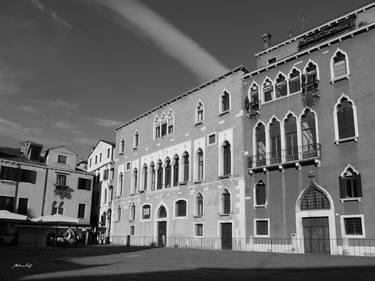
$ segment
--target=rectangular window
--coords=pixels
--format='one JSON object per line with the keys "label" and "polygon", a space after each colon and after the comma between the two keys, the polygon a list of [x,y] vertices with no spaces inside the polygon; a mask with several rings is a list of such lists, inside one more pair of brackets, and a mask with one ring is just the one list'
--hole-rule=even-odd
{"label": "rectangular window", "polygon": [[95,164],[97,164],[97,154],[95,157]]}
{"label": "rectangular window", "polygon": [[130,235],[134,235],[135,231],[135,226],[130,226]]}
{"label": "rectangular window", "polygon": [[65,164],[67,163],[67,156],[62,155],[58,155],[58,163]]}
{"label": "rectangular window", "polygon": [[160,138],[160,126],[159,126],[155,128],[155,136],[156,140],[158,138]]}
{"label": "rectangular window", "polygon": [[105,169],[104,171],[103,178],[104,180],[108,180],[109,176],[109,169]]}
{"label": "rectangular window", "polygon": [[126,170],[130,170],[131,166],[131,164],[132,163],[128,162],[126,164]]}
{"label": "rectangular window", "polygon": [[169,125],[168,128],[168,134],[174,133],[173,132],[173,125]]}
{"label": "rectangular window", "polygon": [[165,123],[161,125],[161,136],[165,136],[167,133],[167,123]]}
{"label": "rectangular window", "polygon": [[0,197],[0,210],[7,210],[11,212],[13,212],[13,207],[14,199],[13,197],[1,196]]}
{"label": "rectangular window", "polygon": [[278,57],[273,57],[267,60],[268,64],[271,64],[276,62],[277,58]]}
{"label": "rectangular window", "polygon": [[350,236],[363,236],[364,234],[362,222],[362,217],[345,217],[343,218],[344,222],[344,225],[345,235]]}
{"label": "rectangular window", "polygon": [[78,218],[79,218],[83,219],[85,216],[85,204],[79,203],[78,210]]}
{"label": "rectangular window", "polygon": [[18,173],[17,168],[2,166],[1,165],[0,178],[1,180],[16,181],[18,181]]}
{"label": "rectangular window", "polygon": [[211,133],[208,137],[208,145],[212,145],[216,143],[216,135],[214,132],[212,135]]}
{"label": "rectangular window", "polygon": [[108,147],[107,152],[107,158],[110,158],[110,149]]}
{"label": "rectangular window", "polygon": [[86,178],[79,178],[78,181],[78,189],[83,190],[90,190],[91,188],[91,180]]}
{"label": "rectangular window", "polygon": [[142,219],[150,219],[151,211],[151,209],[149,205],[148,206],[144,206],[142,209]]}
{"label": "rectangular window", "polygon": [[18,214],[27,215],[28,207],[28,198],[19,198],[18,205]]}
{"label": "rectangular window", "polygon": [[90,157],[89,162],[89,167],[93,166],[92,165],[92,159]]}
{"label": "rectangular window", "polygon": [[203,224],[195,224],[195,236],[203,236]]}
{"label": "rectangular window", "polygon": [[258,219],[260,220],[255,220],[255,235],[258,236],[269,236],[269,220],[264,219]]}
{"label": "rectangular window", "polygon": [[272,100],[273,90],[273,86],[269,86],[271,87],[264,88],[264,102],[267,102]]}
{"label": "rectangular window", "polygon": [[56,179],[56,185],[59,186],[66,186],[66,175],[61,174],[57,174]]}
{"label": "rectangular window", "polygon": [[102,153],[100,153],[99,156],[99,162],[103,161],[102,160]]}
{"label": "rectangular window", "polygon": [[36,178],[37,174],[36,171],[30,170],[22,169],[20,170],[20,174],[19,181],[21,182],[25,182],[33,184],[37,183],[36,182]]}

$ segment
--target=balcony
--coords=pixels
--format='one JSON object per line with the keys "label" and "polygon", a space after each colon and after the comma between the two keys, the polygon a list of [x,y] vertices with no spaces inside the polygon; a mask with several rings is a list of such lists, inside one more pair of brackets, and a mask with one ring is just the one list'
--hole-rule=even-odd
{"label": "balcony", "polygon": [[279,151],[272,152],[254,155],[248,157],[247,162],[249,172],[256,172],[264,170],[271,170],[280,169],[281,167],[285,168],[294,166],[295,167],[299,167],[305,165],[314,164],[318,164],[321,157],[321,144],[310,144],[301,146],[295,149],[286,149]]}
{"label": "balcony", "polygon": [[58,196],[59,194],[61,198],[71,198],[71,192],[74,190],[67,186],[68,185],[55,184],[55,192]]}

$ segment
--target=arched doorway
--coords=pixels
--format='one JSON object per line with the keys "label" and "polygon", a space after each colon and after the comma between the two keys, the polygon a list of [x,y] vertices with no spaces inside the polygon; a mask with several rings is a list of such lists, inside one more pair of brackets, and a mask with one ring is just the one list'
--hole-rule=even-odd
{"label": "arched doorway", "polygon": [[296,218],[297,240],[297,244],[300,252],[302,253],[327,254],[334,253],[336,248],[336,234],[333,202],[329,194],[321,187],[314,182],[299,195],[296,204]]}
{"label": "arched doorway", "polygon": [[159,247],[164,247],[166,246],[167,232],[167,212],[166,208],[162,205],[158,208],[157,215],[157,242]]}

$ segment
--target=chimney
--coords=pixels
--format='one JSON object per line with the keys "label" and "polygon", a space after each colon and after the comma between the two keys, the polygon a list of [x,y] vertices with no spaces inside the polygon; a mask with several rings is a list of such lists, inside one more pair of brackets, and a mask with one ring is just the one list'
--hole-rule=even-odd
{"label": "chimney", "polygon": [[266,33],[262,35],[263,45],[264,47],[262,48],[267,49],[271,46],[271,41],[272,35],[268,33]]}
{"label": "chimney", "polygon": [[293,36],[293,31],[291,29],[289,32],[289,38],[290,40]]}

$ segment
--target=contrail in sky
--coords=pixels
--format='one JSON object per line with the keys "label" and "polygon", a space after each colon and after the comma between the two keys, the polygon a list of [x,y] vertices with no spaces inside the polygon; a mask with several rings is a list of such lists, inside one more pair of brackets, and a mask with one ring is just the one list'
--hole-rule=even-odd
{"label": "contrail in sky", "polygon": [[130,0],[97,0],[98,2],[111,9],[137,28],[136,32],[141,32],[165,53],[179,62],[197,76],[201,80],[205,81],[222,74],[229,70],[205,50],[190,38],[184,34],[151,9],[144,5],[140,1]]}

